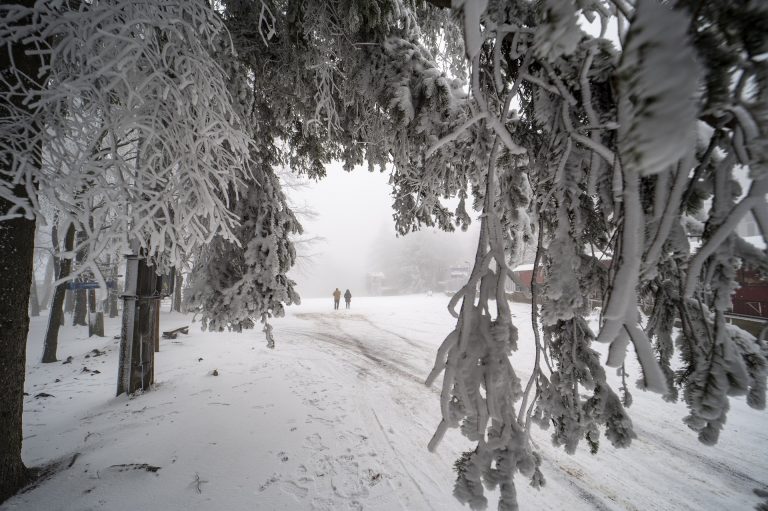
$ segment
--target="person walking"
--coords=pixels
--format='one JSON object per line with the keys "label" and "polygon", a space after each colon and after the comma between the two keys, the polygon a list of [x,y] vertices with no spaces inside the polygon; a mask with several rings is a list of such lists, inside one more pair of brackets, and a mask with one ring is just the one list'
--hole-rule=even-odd
{"label": "person walking", "polygon": [[334,300],[334,310],[338,310],[341,296],[341,291],[337,287],[333,293],[332,293]]}
{"label": "person walking", "polygon": [[346,309],[349,309],[350,307],[351,300],[352,296],[350,291],[351,290],[347,289],[344,294]]}

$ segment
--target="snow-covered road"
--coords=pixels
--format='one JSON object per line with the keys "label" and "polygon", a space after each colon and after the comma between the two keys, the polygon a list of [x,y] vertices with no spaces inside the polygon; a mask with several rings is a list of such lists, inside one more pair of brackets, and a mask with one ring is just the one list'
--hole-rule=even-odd
{"label": "snow-covered road", "polygon": [[[108,338],[85,339],[83,331],[67,328],[59,350],[60,358],[73,357],[72,364],[38,365],[44,319],[35,320],[30,338],[25,424],[25,459],[30,466],[59,460],[58,472],[36,488],[5,503],[1,510],[270,509],[381,509],[438,510],[462,508],[452,496],[453,461],[472,445],[452,430],[433,454],[425,448],[439,420],[439,382],[431,389],[422,384],[432,365],[435,349],[454,325],[445,308],[447,297],[354,298],[351,310],[332,311],[330,300],[309,300],[274,322],[277,349],[266,350],[262,334],[211,334],[192,328],[189,336],[165,342],[157,356],[156,389],[137,398],[113,397],[117,355],[117,323],[108,323]],[[742,399],[735,399],[719,445],[705,448],[681,422],[686,407],[662,402],[657,396],[637,391],[630,413],[638,436],[630,449],[616,450],[605,441],[594,457],[584,446],[572,457],[551,446],[548,432],[535,429],[534,438],[545,459],[542,469],[548,484],[541,492],[530,488],[524,478],[516,478],[521,509],[750,509],[759,501],[752,489],[768,487],[768,414],[748,409]],[[527,378],[525,363],[531,359],[530,326],[526,306],[512,304],[521,339],[515,365],[521,365],[520,378]],[[162,328],[176,327],[190,320],[180,315],[164,314]],[[92,348],[106,352],[94,358]],[[54,396],[36,398],[41,391]]]}

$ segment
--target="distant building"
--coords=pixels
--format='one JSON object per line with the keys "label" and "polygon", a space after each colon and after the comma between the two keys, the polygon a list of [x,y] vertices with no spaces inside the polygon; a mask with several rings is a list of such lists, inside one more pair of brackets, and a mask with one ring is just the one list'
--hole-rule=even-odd
{"label": "distant building", "polygon": [[385,275],[380,272],[371,272],[366,275],[366,283],[367,291],[370,296],[380,296],[383,294],[383,290],[385,279]]}
{"label": "distant building", "polygon": [[760,232],[758,226],[752,214],[748,214],[738,223],[736,230],[737,234],[745,238],[752,237],[760,237]]}
{"label": "distant building", "polygon": [[[738,270],[737,277],[740,287],[736,289],[732,297],[732,313],[739,315],[768,319],[768,280],[765,275],[762,275],[755,269],[746,265]],[[765,244],[762,236],[744,236],[745,241],[760,249],[765,250]]]}
{"label": "distant building", "polygon": [[[533,263],[527,263],[516,266],[511,270],[515,278],[507,281],[507,292],[509,297],[514,301],[527,302],[531,302],[531,284],[533,280]],[[543,265],[538,270],[535,282],[540,286],[544,283]]]}
{"label": "distant building", "polygon": [[469,262],[465,262],[458,265],[450,266],[447,271],[447,274],[444,279],[438,282],[444,292],[449,293],[455,293],[465,285],[469,278],[471,271]]}

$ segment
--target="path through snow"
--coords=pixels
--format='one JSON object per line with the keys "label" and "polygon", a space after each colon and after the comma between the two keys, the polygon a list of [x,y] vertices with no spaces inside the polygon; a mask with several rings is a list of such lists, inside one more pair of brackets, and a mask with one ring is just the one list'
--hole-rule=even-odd
{"label": "path through snow", "polygon": [[[66,327],[60,345],[59,358],[74,357],[70,364],[39,365],[44,318],[34,319],[29,342],[24,457],[29,466],[58,460],[60,470],[39,486],[6,502],[0,510],[270,509],[395,509],[424,510],[462,509],[452,496],[453,462],[470,444],[452,430],[434,454],[425,449],[439,418],[439,383],[428,389],[423,383],[441,339],[454,327],[442,297],[355,298],[352,310],[332,311],[330,301],[310,300],[274,323],[277,349],[266,350],[262,333],[203,333],[194,325],[188,336],[164,342],[157,356],[156,389],[141,396],[114,398],[118,322],[108,323],[108,337],[85,339],[83,330]],[[551,446],[547,431],[535,430],[535,440],[545,458],[546,489],[535,492],[522,477],[517,479],[521,509],[751,509],[759,500],[751,490],[768,487],[768,415],[748,409],[742,399],[735,399],[720,445],[711,448],[701,445],[681,421],[686,408],[662,402],[656,396],[636,391],[631,413],[639,437],[628,450],[618,450],[603,442],[596,457],[582,447],[573,457]],[[525,306],[512,305],[522,340],[514,360],[531,361],[530,324]],[[190,320],[177,314],[163,314],[163,329],[183,325]],[[42,392],[54,397],[34,397]],[[95,357],[93,349],[106,352]]]}

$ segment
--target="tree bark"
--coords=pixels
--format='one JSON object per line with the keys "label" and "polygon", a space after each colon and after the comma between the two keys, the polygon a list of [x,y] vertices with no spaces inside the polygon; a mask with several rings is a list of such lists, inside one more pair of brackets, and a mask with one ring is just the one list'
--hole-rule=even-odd
{"label": "tree bark", "polygon": [[31,278],[30,287],[29,312],[31,317],[40,317],[40,305],[38,297],[37,288],[37,284],[33,269],[33,271]]}
{"label": "tree bark", "polygon": [[[18,218],[0,223],[0,439],[0,503],[7,499],[26,483],[28,474],[21,458],[23,397],[25,372],[25,349],[29,323],[28,306],[34,247],[35,221],[22,218]],[[0,214],[6,214],[12,205],[0,197]],[[16,186],[15,194],[26,194],[25,186]]]}
{"label": "tree bark", "polygon": [[65,293],[64,310],[65,313],[72,313],[74,310],[74,291],[67,289]]}
{"label": "tree bark", "polygon": [[182,296],[183,275],[182,275],[181,271],[176,271],[175,275],[174,290],[173,306],[173,310],[177,312],[181,312]]}
{"label": "tree bark", "polygon": [[[33,262],[35,234],[35,220],[21,217],[0,222],[0,504],[15,493],[28,481],[29,473],[21,458],[23,397],[24,392],[26,340],[29,326],[28,308]],[[27,77],[38,77],[41,66],[39,56],[27,55],[26,50],[34,50],[32,43],[8,42],[0,53],[0,71],[6,79],[0,81],[0,93],[5,93],[14,80],[11,74],[14,67]],[[24,94],[14,94],[11,99],[12,104],[0,102],[0,118],[8,120],[20,115],[19,125],[10,127],[19,131],[27,129],[32,140],[41,127],[29,122],[25,115],[29,113],[30,103],[24,103]],[[29,199],[29,190],[25,183],[13,182],[13,162],[0,157],[0,177],[18,198]],[[40,167],[41,148],[39,143],[29,148],[30,154],[21,155]],[[13,204],[6,199],[0,198],[0,216],[11,212]],[[27,7],[33,7],[35,0],[17,0]]]}
{"label": "tree bark", "polygon": [[[118,306],[118,300],[119,296],[116,287],[109,290],[109,317],[114,318],[119,315]],[[115,286],[117,286],[117,282],[115,278]]]}
{"label": "tree bark", "polygon": [[44,289],[42,298],[40,302],[40,307],[44,310],[49,308],[54,288],[53,283],[55,276],[58,272],[55,257],[51,255],[46,265],[44,280]]}
{"label": "tree bark", "polygon": [[[73,291],[74,299],[73,322],[73,326],[87,326],[87,291],[84,289],[78,289]],[[80,282],[84,279],[78,277],[77,281]]]}
{"label": "tree bark", "polygon": [[154,351],[159,353],[160,349],[160,337],[159,333],[160,313],[160,303],[162,302],[158,299],[153,302],[154,306],[153,315],[153,331],[152,333],[154,341]]}
{"label": "tree bark", "polygon": [[110,279],[112,286],[107,288],[107,303],[109,311],[109,318],[115,318],[118,316],[117,305],[117,300],[119,296],[117,288],[117,261],[112,262],[110,257],[110,262],[112,269]]}
{"label": "tree bark", "polygon": [[[88,296],[87,290],[83,289],[78,289],[73,292],[74,296],[73,326],[87,326]],[[87,257],[87,250],[83,248],[85,241],[85,232],[80,230],[77,234],[78,245],[80,248],[77,253],[76,262],[78,266],[82,265]],[[80,282],[87,280],[82,273],[76,280]]]}
{"label": "tree bark", "polygon": [[[57,361],[57,344],[59,328],[63,323],[63,319],[64,313],[62,309],[65,299],[66,291],[66,283],[60,283],[56,286],[50,312],[48,327],[44,343],[44,350],[42,358],[42,363],[48,363]],[[69,253],[73,249],[75,233],[74,225],[70,224],[65,235],[64,245],[64,251]],[[58,279],[63,279],[70,275],[72,259],[61,259],[59,262],[59,272]]]}
{"label": "tree bark", "polygon": [[[87,289],[88,305],[88,314],[87,318],[88,326],[88,336],[103,336],[103,314],[98,312],[96,297],[96,289]],[[101,327],[99,327],[99,317],[101,317]]]}

